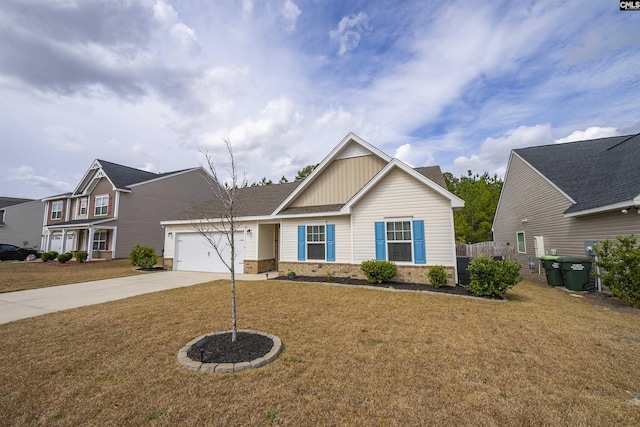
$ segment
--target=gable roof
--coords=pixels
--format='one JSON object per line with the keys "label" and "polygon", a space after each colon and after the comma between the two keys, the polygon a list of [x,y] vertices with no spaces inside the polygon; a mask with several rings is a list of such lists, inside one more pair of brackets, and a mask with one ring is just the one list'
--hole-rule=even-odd
{"label": "gable roof", "polygon": [[35,200],[33,199],[18,198],[10,197],[0,197],[0,209],[11,206],[28,202]]}
{"label": "gable roof", "polygon": [[[352,132],[350,132],[323,160],[313,171],[308,177],[303,180],[301,185],[296,188],[273,212],[274,215],[279,213],[285,209],[292,201],[314,182],[317,177],[326,169],[331,162],[335,159],[344,151],[359,152],[360,155],[365,152],[378,156],[386,162],[390,162],[392,158],[377,148],[367,142]],[[356,149],[347,146],[351,144],[355,144]],[[346,155],[351,156],[348,152]]]}
{"label": "gable roof", "polygon": [[[352,206],[354,205],[391,171],[395,168],[401,169],[441,195],[450,200],[452,209],[460,208],[464,207],[465,202],[446,189],[446,185],[439,185],[425,175],[410,167],[403,162],[394,158],[370,181],[359,191],[341,208],[341,212],[349,212]],[[440,170],[439,166],[429,167],[429,173],[433,173],[434,169]],[[418,168],[423,170],[428,168]],[[444,176],[442,180],[444,183]]]}
{"label": "gable roof", "polygon": [[575,216],[615,209],[625,206],[640,205],[640,134],[590,140],[517,149],[513,151],[540,174],[564,193],[573,204],[564,213],[569,216]]}
{"label": "gable roof", "polygon": [[[127,191],[131,191],[130,187],[169,176],[193,170],[202,169],[198,168],[185,169],[164,173],[156,173],[130,167],[99,159],[96,159],[92,164],[76,187],[72,194],[79,194],[83,192],[91,182],[97,178],[106,177],[111,183],[115,189]],[[97,174],[92,172],[98,170]]]}

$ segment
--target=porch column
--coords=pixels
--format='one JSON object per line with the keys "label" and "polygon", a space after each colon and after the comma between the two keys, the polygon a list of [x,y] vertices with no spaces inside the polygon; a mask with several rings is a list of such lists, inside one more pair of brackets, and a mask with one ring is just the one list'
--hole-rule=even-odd
{"label": "porch column", "polygon": [[62,229],[62,240],[61,253],[66,253],[66,229]]}
{"label": "porch column", "polygon": [[94,238],[94,234],[95,230],[94,230],[93,226],[89,226],[88,234],[87,251],[87,258],[88,260],[92,260],[93,245],[92,243]]}

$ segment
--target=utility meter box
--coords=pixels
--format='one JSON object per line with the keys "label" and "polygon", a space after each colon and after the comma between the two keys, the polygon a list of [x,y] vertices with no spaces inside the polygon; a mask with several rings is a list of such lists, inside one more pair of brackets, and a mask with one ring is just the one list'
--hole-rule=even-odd
{"label": "utility meter box", "polygon": [[596,255],[595,251],[595,247],[598,245],[598,241],[594,240],[586,240],[584,243],[585,250],[585,254],[590,256],[594,256]]}
{"label": "utility meter box", "polygon": [[535,256],[536,258],[540,258],[546,255],[544,247],[544,241],[543,236],[534,236],[534,244]]}

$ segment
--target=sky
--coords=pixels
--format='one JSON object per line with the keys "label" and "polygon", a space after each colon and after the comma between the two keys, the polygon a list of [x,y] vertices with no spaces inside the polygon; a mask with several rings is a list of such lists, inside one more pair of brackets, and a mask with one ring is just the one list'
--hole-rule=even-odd
{"label": "sky", "polygon": [[436,165],[457,176],[472,172],[504,175],[511,149],[640,132],[640,11],[620,11],[618,1],[484,1],[178,0],[1,0],[0,15],[0,196],[41,198],[73,190],[96,158],[154,172],[166,172],[204,165],[203,153],[210,153],[218,170],[229,169],[225,138],[231,143],[238,171],[251,183],[266,177],[276,182],[283,176],[290,180],[306,165],[318,163],[350,132],[414,167]]}

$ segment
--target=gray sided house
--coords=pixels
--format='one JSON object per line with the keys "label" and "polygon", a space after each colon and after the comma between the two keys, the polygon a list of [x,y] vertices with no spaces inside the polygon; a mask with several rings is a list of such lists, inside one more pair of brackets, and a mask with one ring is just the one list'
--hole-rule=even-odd
{"label": "gray sided house", "polygon": [[[350,132],[304,181],[300,182],[243,188],[238,192],[237,217],[240,226],[237,233],[236,272],[260,273],[276,270],[283,274],[290,270],[302,275],[364,278],[358,265],[363,261],[373,259],[394,261],[399,266],[396,280],[425,283],[430,266],[443,265],[449,270],[450,284],[456,280],[453,211],[462,207],[464,202],[448,191],[439,167],[413,168],[389,156]],[[220,205],[210,204],[202,207],[204,214],[196,215],[192,212],[184,212],[161,222],[165,227],[165,267],[177,270],[226,271],[225,265],[217,254],[194,229],[194,221],[205,218],[215,221],[220,215]],[[221,255],[228,263],[230,255],[228,250]],[[212,231],[214,239],[221,237]]]}
{"label": "gray sided house", "polygon": [[553,254],[564,256],[585,256],[585,241],[593,240],[600,241],[633,234],[640,236],[640,135],[630,135],[518,149],[511,152],[504,183],[493,225],[494,241],[510,243],[512,254],[524,265],[530,261],[535,261],[536,255]]}
{"label": "gray sided house", "polygon": [[25,199],[19,198],[0,197],[0,243],[10,244],[18,246],[39,249],[41,241],[44,206],[40,200]]}
{"label": "gray sided house", "polygon": [[153,247],[158,255],[163,254],[164,234],[159,221],[169,215],[173,215],[210,198],[210,188],[203,176],[207,173],[200,167],[159,174],[145,171],[101,160],[95,160],[72,192],[43,199],[44,205],[44,225],[42,233],[42,248],[47,251],[70,252],[81,250],[88,251],[90,259],[126,258],[136,244]]}

